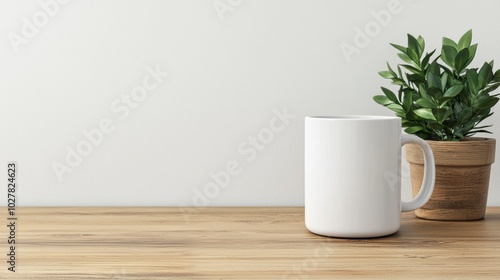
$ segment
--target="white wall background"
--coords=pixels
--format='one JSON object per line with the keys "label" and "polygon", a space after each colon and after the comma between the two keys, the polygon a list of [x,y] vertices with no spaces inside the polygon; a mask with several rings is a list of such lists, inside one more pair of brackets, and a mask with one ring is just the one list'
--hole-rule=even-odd
{"label": "white wall background", "polygon": [[[500,25],[498,1],[399,1],[399,12],[371,38],[369,43],[347,61],[340,48],[342,42],[354,45],[355,28],[363,29],[375,19],[370,13],[388,9],[389,1],[220,0],[228,9],[219,17],[212,0],[75,1],[59,5],[45,24],[39,1],[2,0],[0,4],[0,160],[5,170],[7,160],[18,161],[18,205],[193,205],[196,190],[203,192],[203,187],[212,180],[208,173],[223,170],[228,162],[240,164],[241,172],[231,178],[230,184],[205,202],[209,205],[303,205],[303,117],[307,115],[360,114],[392,115],[389,111],[372,102],[371,96],[379,93],[379,87],[390,85],[376,73],[384,69],[386,60],[397,62],[396,51],[389,46],[390,42],[406,44],[406,33],[425,36],[428,47],[439,47],[442,35],[456,39],[471,27],[474,32],[473,41],[479,43],[476,65],[492,58],[500,62],[500,37],[495,30]],[[64,163],[67,145],[74,149],[84,138],[81,131],[95,129],[103,118],[109,118],[115,127],[71,173],[65,173],[61,183],[52,168],[53,162]],[[171,75],[155,89],[123,120],[110,107],[114,100],[130,93],[156,65]],[[249,155],[238,152],[239,145],[269,126],[275,111],[284,108],[296,117],[248,162]],[[33,24],[33,16],[38,17],[38,33],[19,44],[17,54],[9,38],[14,33],[21,36],[25,18]],[[489,205],[500,205],[500,173],[498,162],[492,168]],[[495,137],[500,136],[500,114],[490,117]],[[6,201],[6,171],[0,171],[0,180],[5,186],[0,193],[2,206]],[[404,179],[405,197],[409,196],[408,179]]]}

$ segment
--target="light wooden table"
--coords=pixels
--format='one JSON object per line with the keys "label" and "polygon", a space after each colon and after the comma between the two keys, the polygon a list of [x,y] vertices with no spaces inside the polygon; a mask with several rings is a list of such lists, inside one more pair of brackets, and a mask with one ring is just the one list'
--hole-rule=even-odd
{"label": "light wooden table", "polygon": [[[303,208],[83,208],[19,208],[17,212],[17,272],[13,273],[6,270],[7,241],[3,237],[0,246],[2,261],[0,279],[45,279],[49,280],[94,279],[287,279],[390,279],[432,278],[437,279],[476,279],[481,278],[500,279],[500,208],[489,208],[485,220],[473,222],[439,222],[422,220],[414,217],[412,213],[404,213],[401,229],[395,235],[378,239],[362,239],[352,240],[321,237],[308,232],[303,223]],[[6,209],[2,208],[2,220],[6,223]],[[5,238],[6,229],[3,225],[2,234]]]}

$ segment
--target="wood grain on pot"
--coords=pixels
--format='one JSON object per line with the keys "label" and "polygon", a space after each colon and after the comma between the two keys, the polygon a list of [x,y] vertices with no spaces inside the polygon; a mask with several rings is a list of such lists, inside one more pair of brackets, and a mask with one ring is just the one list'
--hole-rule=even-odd
{"label": "wood grain on pot", "polygon": [[[433,151],[436,164],[436,181],[433,195],[427,204],[414,212],[420,218],[436,220],[476,220],[484,218],[488,192],[491,167],[495,156],[495,139],[483,138],[468,138],[463,141],[457,142],[427,141]],[[423,177],[423,156],[419,147],[412,144],[406,145],[407,159],[410,164],[412,187],[414,196],[419,192]]]}

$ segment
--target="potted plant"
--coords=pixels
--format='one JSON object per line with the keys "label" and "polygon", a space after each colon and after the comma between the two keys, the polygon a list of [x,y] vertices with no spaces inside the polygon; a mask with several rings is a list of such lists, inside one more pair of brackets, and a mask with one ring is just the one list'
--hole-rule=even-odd
{"label": "potted plant", "polygon": [[[441,54],[434,57],[435,50],[424,54],[425,42],[421,36],[415,37],[408,34],[408,47],[390,44],[399,51],[398,56],[404,63],[392,68],[387,62],[387,70],[379,72],[382,77],[390,80],[399,87],[396,93],[382,86],[383,95],[373,96],[375,101],[393,111],[401,118],[406,133],[417,135],[428,142],[434,153],[436,165],[436,179],[434,192],[428,203],[415,212],[418,217],[436,220],[476,220],[484,218],[486,206],[491,165],[494,161],[495,153],[495,139],[490,138],[470,137],[477,133],[491,133],[485,129],[491,126],[481,124],[484,120],[492,115],[491,108],[500,100],[494,92],[500,85],[500,70],[493,71],[494,61],[484,63],[478,68],[467,68],[473,61],[478,44],[471,45],[472,31],[468,30],[457,42],[445,37],[442,40]],[[414,196],[418,194],[423,174],[423,159],[420,149],[414,145],[407,145],[407,159],[409,163]]]}

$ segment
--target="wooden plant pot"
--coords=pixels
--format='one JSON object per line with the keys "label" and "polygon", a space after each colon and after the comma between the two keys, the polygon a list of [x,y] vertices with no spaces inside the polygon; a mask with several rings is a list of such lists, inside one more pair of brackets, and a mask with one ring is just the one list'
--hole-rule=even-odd
{"label": "wooden plant pot", "polygon": [[[434,155],[436,167],[436,178],[434,191],[429,201],[423,207],[416,210],[415,214],[420,218],[434,220],[460,221],[479,220],[484,218],[487,200],[491,165],[494,161],[495,155],[495,139],[472,137],[459,142],[439,141],[426,141],[430,146]],[[419,147],[409,143],[406,147],[406,158],[410,165],[410,171],[413,195],[416,196],[419,192],[423,177],[423,155]]]}

